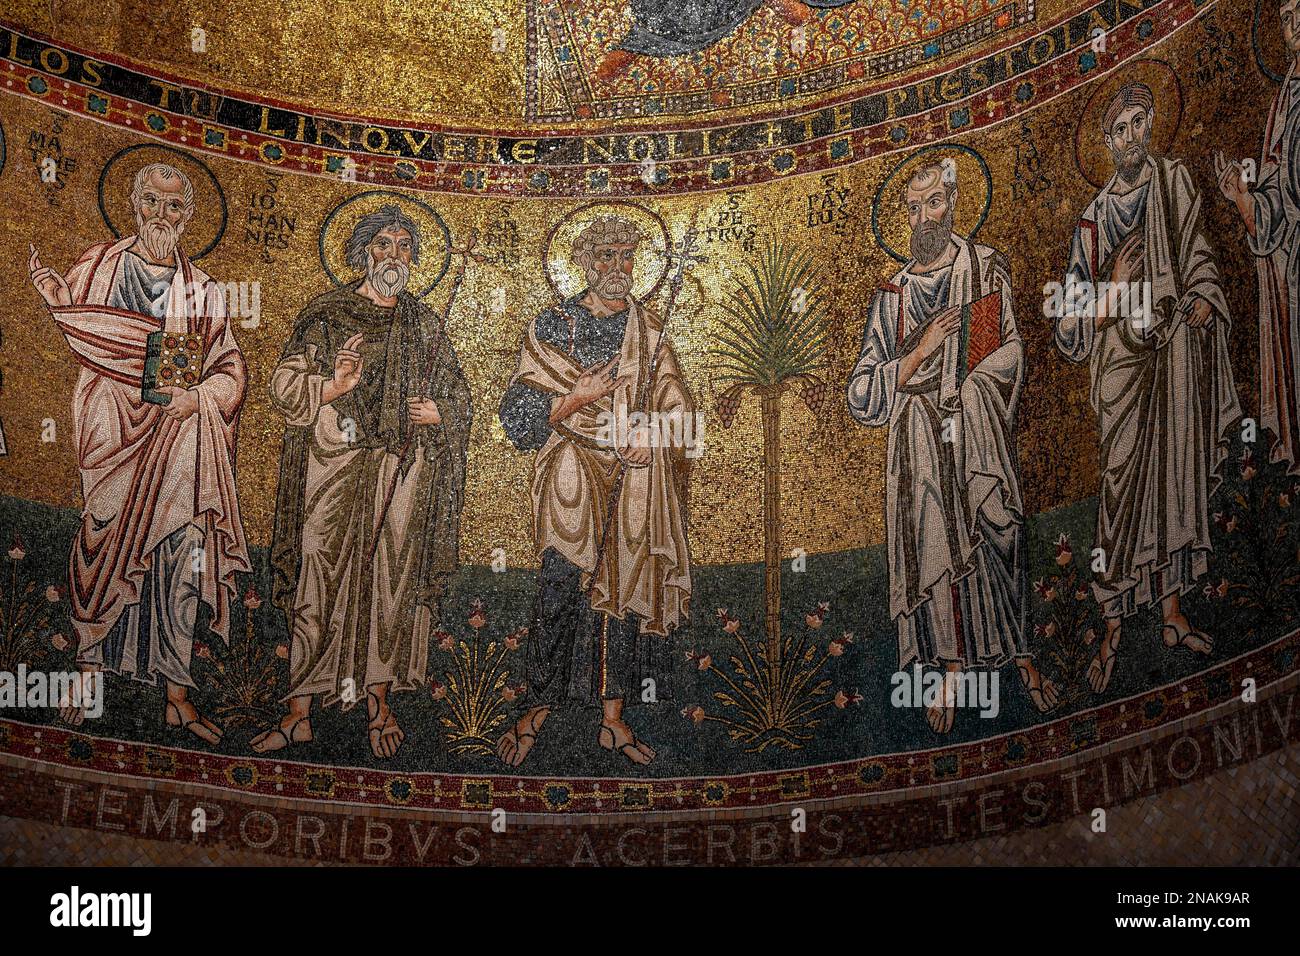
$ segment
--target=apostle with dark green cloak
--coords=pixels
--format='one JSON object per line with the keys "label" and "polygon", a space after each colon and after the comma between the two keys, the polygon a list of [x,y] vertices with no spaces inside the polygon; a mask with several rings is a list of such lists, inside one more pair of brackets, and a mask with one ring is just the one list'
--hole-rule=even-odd
{"label": "apostle with dark green cloak", "polygon": [[313,299],[300,314],[271,379],[272,402],[286,420],[272,548],[273,599],[285,612],[291,632],[288,713],[278,724],[252,740],[254,751],[265,752],[312,740],[311,700],[350,707],[365,697],[369,746],[378,759],[393,757],[405,736],[388,703],[389,692],[414,690],[425,683],[430,633],[438,629],[441,597],[456,566],[471,417],[470,394],[441,316],[406,291],[412,268],[420,259],[419,225],[393,204],[360,218],[347,242],[346,262],[365,277]]}

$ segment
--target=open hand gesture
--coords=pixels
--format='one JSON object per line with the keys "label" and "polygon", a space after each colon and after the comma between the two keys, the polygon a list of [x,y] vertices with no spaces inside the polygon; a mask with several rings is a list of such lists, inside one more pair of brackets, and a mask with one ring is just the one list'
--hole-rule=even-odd
{"label": "open hand gesture", "polygon": [[55,270],[51,267],[42,266],[38,253],[33,244],[28,244],[31,254],[29,260],[29,272],[32,283],[49,307],[66,307],[72,304],[70,290],[66,280]]}
{"label": "open hand gesture", "polygon": [[588,404],[611,394],[626,378],[615,376],[620,356],[616,354],[607,362],[593,367],[583,372],[579,377],[571,393],[580,406]]}
{"label": "open hand gesture", "polygon": [[1139,231],[1135,231],[1122,245],[1117,255],[1112,271],[1112,282],[1119,283],[1127,283],[1132,281],[1140,275],[1143,252],[1142,236]]}
{"label": "open hand gesture", "polygon": [[1220,150],[1216,150],[1214,156],[1214,165],[1216,177],[1222,194],[1232,202],[1237,203],[1243,197],[1249,194],[1249,189],[1243,178],[1242,164],[1236,160],[1228,160]]}
{"label": "open hand gesture", "polygon": [[359,348],[364,338],[364,333],[357,333],[348,339],[339,350],[335,357],[333,378],[323,386],[321,402],[327,404],[344,395],[350,393],[359,383],[364,363]]}

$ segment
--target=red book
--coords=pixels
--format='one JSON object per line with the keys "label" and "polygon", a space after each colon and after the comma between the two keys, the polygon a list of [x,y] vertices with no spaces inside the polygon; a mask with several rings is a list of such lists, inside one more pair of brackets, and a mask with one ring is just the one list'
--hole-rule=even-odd
{"label": "red book", "polygon": [[963,307],[961,338],[958,368],[959,383],[986,358],[1001,346],[1001,325],[1002,297],[1000,290],[988,294],[978,300]]}

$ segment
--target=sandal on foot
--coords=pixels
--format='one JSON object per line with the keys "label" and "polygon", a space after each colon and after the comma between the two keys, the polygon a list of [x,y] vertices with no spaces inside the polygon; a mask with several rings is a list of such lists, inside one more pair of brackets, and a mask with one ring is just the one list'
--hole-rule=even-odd
{"label": "sandal on foot", "polygon": [[[628,741],[621,745],[615,746],[616,736],[609,726],[602,724],[600,728],[599,743],[601,747],[612,752],[616,751],[620,753],[630,762],[642,766],[649,764],[654,758],[654,752],[633,734]],[[637,760],[628,753],[629,749],[645,758],[644,760]]]}
{"label": "sandal on foot", "polygon": [[[517,723],[498,740],[497,754],[500,759],[509,766],[515,767],[520,766],[536,742],[541,726],[537,719],[540,714],[543,723],[549,714],[549,708],[540,708],[529,713],[528,720],[528,729],[520,734]],[[518,760],[513,759],[520,749],[525,740],[530,741]],[[512,750],[508,758],[504,751],[507,740],[511,742]]]}
{"label": "sandal on foot", "polygon": [[1032,704],[1040,713],[1046,713],[1054,709],[1059,703],[1059,699],[1052,701],[1048,700],[1048,687],[1054,688],[1053,682],[1038,672],[1038,684],[1033,683],[1030,678],[1031,671],[1022,663],[1017,660],[1017,665],[1021,681]]}
{"label": "sandal on foot", "polygon": [[[1213,649],[1213,640],[1206,634],[1193,628],[1180,632],[1177,626],[1173,624],[1164,624],[1161,631],[1162,641],[1168,649],[1172,649],[1181,646],[1194,652],[1209,655]],[[1174,639],[1170,640],[1168,636],[1171,631]],[[1203,649],[1198,644],[1204,645]]]}
{"label": "sandal on foot", "polygon": [[[259,753],[267,753],[285,749],[294,744],[308,743],[314,740],[309,717],[303,717],[293,722],[287,730],[279,725],[259,735],[251,741],[249,746]],[[281,742],[274,746],[266,746],[258,750],[254,746],[258,741],[267,742],[274,741],[278,737]],[[299,736],[298,731],[299,726],[305,724],[305,736]]]}
{"label": "sandal on foot", "polygon": [[210,744],[219,744],[223,735],[221,728],[217,726],[196,710],[196,718],[187,722],[184,722],[178,707],[173,703],[169,701],[166,706],[165,713],[165,723],[168,728],[177,731],[187,731],[202,740]]}
{"label": "sandal on foot", "polygon": [[[1093,692],[1099,694],[1104,692],[1108,686],[1111,679],[1118,654],[1119,639],[1122,633],[1122,629],[1118,628],[1113,632],[1109,633],[1103,638],[1104,646],[1111,651],[1103,664],[1100,648],[1089,664],[1087,672],[1088,683]],[[1112,633],[1114,638],[1112,642]]]}

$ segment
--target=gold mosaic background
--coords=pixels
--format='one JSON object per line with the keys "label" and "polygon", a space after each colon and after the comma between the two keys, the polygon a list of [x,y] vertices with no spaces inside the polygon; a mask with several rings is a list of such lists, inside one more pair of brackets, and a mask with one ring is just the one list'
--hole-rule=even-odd
{"label": "gold mosaic background", "polygon": [[[78,370],[27,278],[28,242],[35,242],[44,262],[65,271],[87,246],[110,237],[95,204],[95,184],[106,159],[141,138],[11,96],[0,96],[0,115],[10,147],[0,183],[0,273],[4,291],[1,412],[10,454],[0,460],[0,493],[71,507],[80,506],[68,403]],[[870,201],[902,154],[872,159],[832,174],[794,178],[734,192],[746,222],[755,224],[757,239],[778,234],[814,250],[831,280],[835,328],[828,357],[829,398],[818,420],[791,394],[782,421],[785,546],[817,554],[880,542],[884,432],[858,427],[845,410],[842,386],[857,355],[866,300],[898,265],[877,247],[870,228]],[[1068,365],[1055,350],[1041,309],[1043,283],[1062,278],[1074,221],[1094,192],[1072,161],[1074,124],[1093,86],[1086,85],[1017,120],[956,140],[981,152],[993,173],[993,209],[978,239],[1006,253],[1012,265],[1018,323],[1028,345],[1029,382],[1020,411],[1020,460],[1029,509],[1040,512],[1095,493],[1097,441],[1085,367]],[[471,267],[450,321],[451,336],[474,393],[475,414],[461,548],[468,563],[485,563],[502,546],[515,566],[533,563],[526,498],[532,456],[517,453],[501,433],[495,416],[525,323],[553,299],[541,269],[541,244],[549,228],[579,200],[509,200],[425,194],[461,242],[473,226],[485,235],[507,213],[519,229],[515,259]],[[332,208],[362,186],[207,157],[226,194],[232,219],[221,245],[199,264],[217,280],[261,282],[262,326],[236,331],[251,370],[238,452],[240,505],[251,544],[269,543],[282,423],[267,401],[268,378],[297,310],[329,285],[316,253],[319,227]],[[469,41],[447,44],[450,19],[486,22],[493,5],[441,8],[426,2],[393,22],[404,43],[403,57],[379,53],[379,32],[360,23],[357,4],[287,20],[305,39],[272,55],[258,38],[229,77],[239,85],[299,83],[295,95],[374,115],[411,108],[401,97],[456,90],[459,109],[480,117],[519,116],[513,67],[498,76]],[[1213,185],[1213,150],[1244,158],[1257,156],[1272,88],[1255,67],[1249,40],[1249,3],[1226,3],[1147,53],[1175,64],[1182,77],[1186,114],[1171,153],[1187,161],[1202,192],[1209,231],[1234,313],[1232,351],[1243,401],[1253,413],[1257,386],[1254,270],[1236,217]],[[729,432],[710,414],[706,450],[692,478],[691,547],[698,563],[761,560],[761,445],[757,405],[750,399]],[[671,330],[698,401],[712,411],[709,348],[720,301],[746,254],[738,242],[712,242],[683,292]],[[156,25],[135,32],[134,0],[121,0],[55,36],[72,43],[120,45],[137,57],[148,53],[165,12],[149,6]],[[276,178],[277,211],[294,222],[284,248],[270,250],[268,263],[244,234],[248,210],[268,190],[269,174]],[[730,202],[727,192],[644,201],[666,218],[676,239],[693,216],[708,227]],[[76,162],[61,190],[42,184],[27,143],[33,131],[48,135],[58,125],[65,155]],[[812,229],[807,226],[808,196],[843,189],[846,217]],[[228,29],[255,32],[270,14],[246,0],[236,0]],[[1203,76],[1204,51],[1231,30],[1224,76]],[[40,28],[48,4],[21,0],[14,16]],[[337,56],[334,29],[367,46],[365,55]],[[41,443],[41,420],[56,421],[61,440]],[[506,289],[506,312],[492,313],[492,292]],[[466,56],[458,65],[434,53],[454,48]],[[58,4],[61,19],[82,5],[75,2]],[[430,296],[441,309],[448,282]],[[1031,176],[1027,158],[1034,152],[1041,164]]]}

